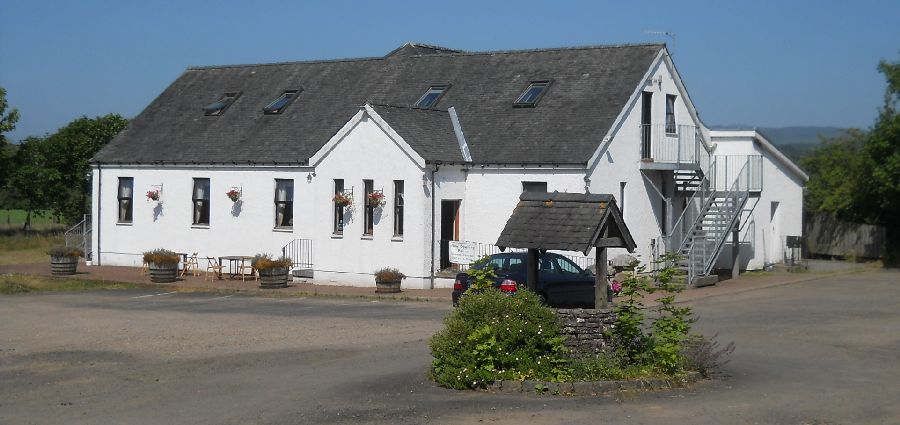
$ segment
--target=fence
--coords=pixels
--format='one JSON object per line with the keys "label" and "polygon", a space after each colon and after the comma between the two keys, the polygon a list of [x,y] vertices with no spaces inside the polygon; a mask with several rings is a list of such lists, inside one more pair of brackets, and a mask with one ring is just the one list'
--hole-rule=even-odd
{"label": "fence", "polygon": [[807,248],[810,255],[823,255],[843,257],[876,258],[882,257],[886,240],[886,233],[885,228],[881,226],[853,223],[841,221],[828,214],[817,214],[809,218],[804,227],[804,232],[807,236]]}
{"label": "fence", "polygon": [[313,269],[313,241],[310,239],[294,239],[282,248],[282,254],[283,256],[291,259],[293,269]]}

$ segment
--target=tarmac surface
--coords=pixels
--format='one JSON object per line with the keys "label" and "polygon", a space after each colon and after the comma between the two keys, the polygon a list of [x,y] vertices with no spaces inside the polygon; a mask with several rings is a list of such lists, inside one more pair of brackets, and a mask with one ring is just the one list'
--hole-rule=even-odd
{"label": "tarmac surface", "polygon": [[565,397],[454,391],[438,387],[425,377],[430,361],[427,341],[451,309],[448,302],[412,302],[404,300],[291,296],[269,298],[231,293],[183,292],[163,288],[75,293],[0,296],[0,423],[80,424],[397,423],[462,424],[466,423],[787,424],[900,424],[900,273],[885,270],[838,275],[797,274],[793,280],[770,281],[771,276],[754,276],[727,282],[720,286],[687,291],[684,295],[699,317],[696,330],[725,342],[735,341],[737,348],[722,377],[680,390],[598,397]]}

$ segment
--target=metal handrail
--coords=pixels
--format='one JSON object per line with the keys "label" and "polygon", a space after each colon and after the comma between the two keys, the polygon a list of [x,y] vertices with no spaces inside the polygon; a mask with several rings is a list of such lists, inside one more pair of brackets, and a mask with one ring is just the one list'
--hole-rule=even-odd
{"label": "metal handrail", "polygon": [[310,239],[295,239],[287,243],[282,249],[282,256],[285,257],[290,258],[292,262],[292,269],[313,269],[313,241]]}
{"label": "metal handrail", "polygon": [[709,159],[709,152],[702,140],[702,134],[697,126],[689,125],[678,125],[674,133],[667,131],[665,124],[641,124],[642,157],[647,158],[659,163],[691,164],[704,165]]}

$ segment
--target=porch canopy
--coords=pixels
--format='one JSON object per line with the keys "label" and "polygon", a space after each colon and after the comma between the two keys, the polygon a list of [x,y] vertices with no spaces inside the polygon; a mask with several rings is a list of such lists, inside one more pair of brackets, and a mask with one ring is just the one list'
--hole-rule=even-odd
{"label": "porch canopy", "polygon": [[607,307],[607,257],[606,248],[624,248],[633,253],[636,246],[612,194],[592,194],[532,192],[524,192],[512,215],[508,220],[496,244],[502,249],[509,247],[528,248],[527,285],[530,290],[536,288],[538,279],[538,259],[540,254],[548,250],[558,250],[579,251],[587,255],[591,248],[596,248],[595,308]]}

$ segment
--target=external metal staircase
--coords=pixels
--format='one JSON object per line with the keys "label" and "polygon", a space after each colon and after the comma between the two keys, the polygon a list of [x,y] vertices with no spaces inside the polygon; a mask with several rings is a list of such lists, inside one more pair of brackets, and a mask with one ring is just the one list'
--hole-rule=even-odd
{"label": "external metal staircase", "polygon": [[92,260],[91,237],[92,228],[91,223],[91,215],[86,214],[81,222],[74,225],[64,233],[66,247],[75,247],[82,250],[85,260]]}
{"label": "external metal staircase", "polygon": [[[683,181],[678,189],[686,191],[693,190],[694,194],[689,200],[682,214],[676,222],[669,234],[664,236],[667,250],[678,254],[681,259],[676,263],[686,274],[687,282],[696,283],[698,279],[710,274],[729,235],[739,224],[741,216],[746,214],[745,207],[750,196],[751,182],[750,161],[749,157],[737,173],[724,173],[717,169],[716,160],[711,161],[709,169],[702,177],[690,178],[686,172],[680,177],[676,173],[676,182]],[[727,186],[717,184],[717,180],[728,182]]]}

